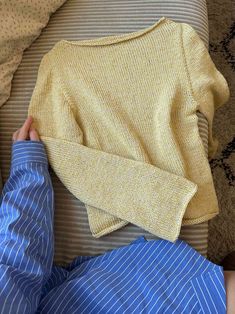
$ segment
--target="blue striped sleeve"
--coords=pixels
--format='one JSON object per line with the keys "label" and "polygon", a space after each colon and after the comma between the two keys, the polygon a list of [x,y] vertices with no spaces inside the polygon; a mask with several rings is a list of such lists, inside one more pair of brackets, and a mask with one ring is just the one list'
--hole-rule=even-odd
{"label": "blue striped sleeve", "polygon": [[14,168],[18,165],[25,164],[30,162],[34,162],[42,164],[46,166],[48,165],[47,156],[44,148],[44,144],[42,142],[36,141],[18,141],[13,144],[12,148],[12,152],[11,169],[14,170]]}
{"label": "blue striped sleeve", "polygon": [[51,180],[49,175],[47,158],[43,143],[36,141],[20,141],[14,143],[12,147],[12,165],[9,177],[4,187],[1,198],[0,215],[0,305],[1,303],[0,313],[34,313],[38,306],[41,297],[42,289],[51,272],[53,257],[53,226],[54,198]]}

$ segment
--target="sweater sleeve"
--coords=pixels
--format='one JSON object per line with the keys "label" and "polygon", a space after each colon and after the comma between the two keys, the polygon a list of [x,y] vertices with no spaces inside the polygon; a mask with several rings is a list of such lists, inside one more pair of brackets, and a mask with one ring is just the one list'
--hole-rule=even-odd
{"label": "sweater sleeve", "polygon": [[218,145],[218,141],[213,136],[212,131],[212,127],[214,112],[214,110],[223,105],[227,102],[230,96],[229,88],[226,80],[219,70],[216,67],[204,43],[193,27],[186,23],[182,23],[182,33],[187,73],[188,74],[190,83],[192,96],[197,105],[198,110],[206,116],[209,126],[209,139],[208,137],[209,151],[208,153],[210,160],[216,152]]}
{"label": "sweater sleeve", "polygon": [[[35,125],[46,147],[50,164],[59,178],[70,191],[83,202],[107,213],[141,227],[158,236],[171,241],[176,240],[179,234],[182,220],[187,206],[197,189],[197,185],[185,178],[160,169],[152,165],[95,149],[84,145],[83,134],[79,119],[75,113],[75,108],[62,88],[60,81],[58,81],[59,74],[56,67],[52,69],[48,56],[44,56],[39,69],[37,82],[31,100],[28,113],[34,117]],[[97,216],[94,215],[93,224],[97,223]]]}

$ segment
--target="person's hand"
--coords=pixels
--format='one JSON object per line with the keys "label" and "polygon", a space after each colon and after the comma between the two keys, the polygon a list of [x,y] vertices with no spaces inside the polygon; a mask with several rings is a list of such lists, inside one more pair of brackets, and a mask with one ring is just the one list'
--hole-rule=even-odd
{"label": "person's hand", "polygon": [[31,126],[33,121],[33,119],[30,115],[25,121],[22,127],[15,131],[12,137],[13,142],[18,141],[31,140],[36,141],[40,141],[39,135],[38,134],[36,130]]}

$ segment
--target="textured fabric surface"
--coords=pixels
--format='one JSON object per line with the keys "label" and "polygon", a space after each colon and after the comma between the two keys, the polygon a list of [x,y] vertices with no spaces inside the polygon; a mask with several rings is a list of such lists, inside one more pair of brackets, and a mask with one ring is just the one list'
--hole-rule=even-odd
{"label": "textured fabric surface", "polygon": [[0,2],[0,14],[1,18],[0,23],[0,79],[0,106],[6,102],[10,94],[13,75],[22,59],[23,52],[40,34],[42,29],[47,25],[50,15],[58,9],[66,0],[55,0],[51,1],[43,0],[25,0],[21,1],[15,0],[10,0]]}
{"label": "textured fabric surface", "polygon": [[220,209],[220,214],[214,219],[210,221],[209,242],[209,256],[212,261],[219,263],[226,255],[235,250],[235,195],[234,191],[235,185],[235,97],[235,50],[234,46],[235,26],[235,0],[208,0],[209,29],[210,31],[210,53],[217,66],[223,73],[229,85],[231,96],[229,102],[218,110],[215,116],[214,131],[219,141],[220,146],[217,154],[211,162],[211,166]]}
{"label": "textured fabric surface", "polygon": [[[166,16],[180,22],[187,22],[195,28],[208,48],[208,28],[207,9],[205,0],[184,1],[133,1],[90,1],[82,2],[74,0],[68,0],[51,18],[47,27],[40,36],[24,54],[22,61],[14,76],[13,85],[11,96],[5,105],[0,109],[0,128],[1,162],[3,169],[3,176],[4,182],[9,174],[11,139],[13,131],[21,125],[27,115],[28,106],[36,80],[38,67],[43,56],[61,39],[76,40],[112,35],[116,33],[124,33],[136,31],[151,24],[162,16]],[[97,239],[91,237],[84,205],[71,194],[58,179],[52,170],[50,170],[55,191],[56,210],[55,215],[55,260],[59,263],[65,263],[71,261],[74,256],[82,255],[98,254],[121,245],[125,245],[140,234],[144,234],[149,239],[154,236],[131,224],[105,237]],[[207,251],[207,240],[208,222],[202,224],[182,227],[180,237],[189,243],[205,256]],[[199,131],[206,149],[207,145],[208,132],[206,119],[199,113]]]}
{"label": "textured fabric surface", "polygon": [[44,291],[44,296],[39,306],[39,312],[47,314],[62,313],[96,314],[109,313],[125,314],[130,313],[166,313],[170,314],[177,313],[187,314],[192,313],[215,313],[219,314],[226,313],[226,294],[224,282],[223,268],[211,263],[182,241],[178,240],[174,244],[164,240],[152,240],[146,241],[143,237],[139,237],[131,244],[106,253],[97,257],[78,257],[66,269],[57,267],[53,269]]}
{"label": "textured fabric surface", "polygon": [[[29,47],[32,42],[40,35],[41,31],[47,24],[51,14],[55,12],[66,0],[55,0],[51,1],[43,0],[26,0],[20,1],[16,0],[0,1],[0,81],[0,107],[6,102],[10,95],[13,76],[21,61],[24,50]],[[1,168],[0,171],[0,192],[2,188],[2,179]]]}
{"label": "textured fabric surface", "polygon": [[47,157],[43,143],[38,141],[17,141],[12,146],[12,164],[9,178],[4,186],[1,196],[0,215],[1,224],[0,243],[0,314],[24,314],[35,313],[39,302],[42,289],[50,275],[52,266],[54,249],[53,219],[54,215],[54,196],[52,184],[48,168],[48,164]]}
{"label": "textured fabric surface", "polygon": [[178,237],[183,217],[183,224],[193,224],[205,221],[215,216],[219,211],[209,164],[198,131],[196,110],[205,115],[209,123],[209,157],[213,155],[217,147],[211,133],[214,109],[226,103],[230,94],[226,80],[216,68],[204,44],[197,33],[189,24],[181,23],[163,17],[148,28],[123,35],[109,36],[91,40],[75,41],[61,41],[48,53],[44,56],[39,69],[37,82],[29,106],[29,113],[35,120],[34,124],[46,146],[51,166],[60,179],[73,194],[86,204],[91,232],[97,238],[120,228],[130,222],[164,239],[175,241]]}
{"label": "textured fabric surface", "polygon": [[193,312],[216,313],[221,314],[226,312],[226,297],[224,281],[223,268],[210,262],[180,239],[173,243],[163,240],[152,240],[148,241],[143,237],[139,237],[129,245],[110,251],[98,256],[78,256],[71,264],[64,268],[52,265],[54,248],[53,239],[54,195],[44,145],[38,141],[21,141],[13,143],[12,156],[11,174],[5,185],[1,198],[0,212],[1,222],[0,249],[0,314],[59,313],[95,314],[102,313],[186,313]]}

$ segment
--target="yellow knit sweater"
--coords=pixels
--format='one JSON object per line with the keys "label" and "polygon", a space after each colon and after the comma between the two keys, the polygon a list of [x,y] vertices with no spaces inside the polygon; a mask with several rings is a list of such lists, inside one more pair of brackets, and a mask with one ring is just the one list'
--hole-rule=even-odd
{"label": "yellow knit sweater", "polygon": [[35,119],[35,125],[46,147],[50,164],[65,186],[78,198],[86,204],[90,228],[93,236],[99,237],[120,228],[130,222],[139,226],[160,237],[173,241],[178,237],[182,224],[196,224],[207,220],[218,214],[218,206],[210,168],[198,130],[196,110],[200,111],[207,117],[209,124],[209,155],[213,157],[217,144],[212,135],[212,125],[214,109],[226,103],[229,97],[229,90],[226,80],[216,68],[204,44],[194,29],[186,23],[179,23],[163,17],[153,25],[140,31],[88,40],[70,42],[63,40],[59,42],[43,57],[39,69],[37,81],[30,103],[29,112]]}

